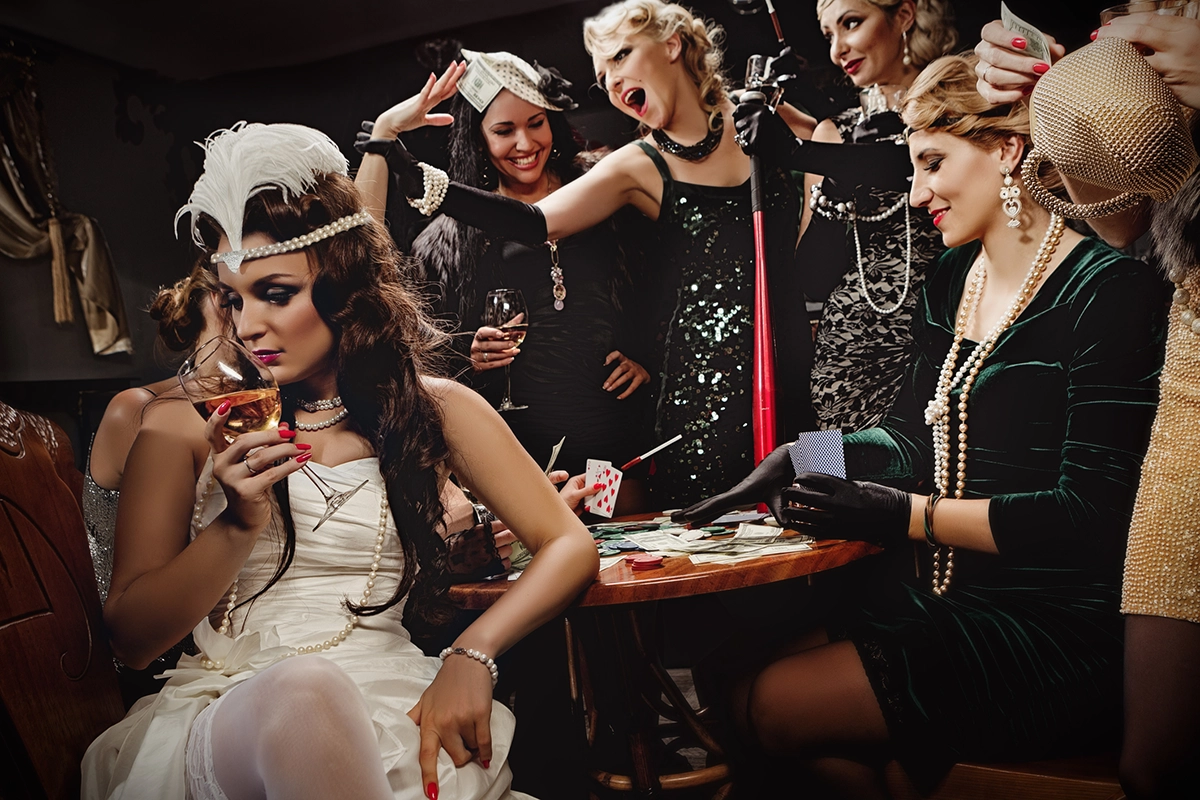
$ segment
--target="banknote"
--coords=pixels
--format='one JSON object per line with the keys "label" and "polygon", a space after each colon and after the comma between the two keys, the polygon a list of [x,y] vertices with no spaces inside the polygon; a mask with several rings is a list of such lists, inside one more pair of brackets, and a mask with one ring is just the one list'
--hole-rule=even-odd
{"label": "banknote", "polygon": [[1024,53],[1048,64],[1052,63],[1049,44],[1046,38],[1037,28],[1018,17],[1002,1],[1001,6],[1001,18],[1003,26],[1008,30],[1024,38],[1027,42]]}
{"label": "banknote", "polygon": [[498,77],[483,63],[482,59],[477,58],[470,62],[466,71],[458,82],[458,92],[464,96],[472,106],[482,113],[503,87],[502,83]]}

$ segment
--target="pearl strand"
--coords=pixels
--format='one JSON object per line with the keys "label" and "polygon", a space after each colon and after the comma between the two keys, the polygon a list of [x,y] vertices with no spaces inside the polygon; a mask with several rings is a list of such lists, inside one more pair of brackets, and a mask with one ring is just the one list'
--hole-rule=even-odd
{"label": "pearl strand", "polygon": [[304,248],[337,234],[365,224],[370,220],[370,213],[365,208],[356,213],[338,219],[326,225],[291,239],[245,250],[234,250],[221,253],[215,253],[210,256],[210,263],[225,262],[234,273],[238,272],[234,264],[240,265],[243,261],[290,252]]}
{"label": "pearl strand", "polygon": [[317,431],[334,426],[344,420],[349,416],[349,410],[343,407],[341,411],[329,419],[318,423],[307,423],[296,422],[294,428],[299,431],[308,432]]}
{"label": "pearl strand", "polygon": [[[367,605],[374,589],[380,563],[382,559],[389,517],[389,509],[385,485],[381,490],[379,524],[373,550],[373,555],[366,582],[359,605]],[[352,613],[347,615],[347,624],[324,641],[314,644],[295,647],[285,657],[328,651],[337,646],[351,634],[359,624],[358,616]],[[235,581],[231,589],[218,631],[222,635],[228,635],[231,627],[231,616],[237,600],[237,582]],[[206,658],[200,662],[205,669],[220,671],[225,667],[223,660],[211,660]]]}
{"label": "pearl strand", "polygon": [[408,197],[408,204],[425,216],[431,216],[444,200],[450,182],[446,172],[424,162],[417,162],[423,173],[423,197],[415,199]]}
{"label": "pearl strand", "polygon": [[314,412],[324,410],[330,410],[343,407],[343,402],[340,395],[330,399],[323,399],[314,401],[310,401],[302,399],[297,399],[298,406],[308,412]]}
{"label": "pearl strand", "polygon": [[[885,316],[897,312],[903,305],[908,295],[911,283],[912,245],[911,206],[907,192],[892,206],[874,215],[859,217],[854,200],[836,203],[830,210],[828,198],[821,193],[821,186],[815,183],[810,189],[810,208],[826,218],[834,221],[851,222],[856,250],[856,258],[860,291],[864,299],[876,313]],[[885,308],[877,305],[868,294],[866,283],[862,249],[858,228],[859,220],[872,223],[886,220],[902,207],[905,209],[905,218],[907,245],[906,255],[904,285],[900,298],[891,308]]]}
{"label": "pearl strand", "polygon": [[[941,369],[934,397],[926,407],[925,422],[932,427],[934,451],[934,485],[942,498],[948,496],[950,475],[950,396],[954,388],[961,383],[962,388],[957,406],[958,410],[957,463],[954,497],[960,499],[964,496],[967,454],[968,404],[970,393],[985,360],[994,348],[1000,335],[1008,329],[1031,300],[1056,250],[1064,229],[1064,219],[1052,213],[1050,224],[1024,281],[1002,317],[977,345],[960,367],[957,363],[969,321],[977,312],[986,280],[986,264],[980,256],[980,267],[965,295],[956,320],[954,338]],[[953,572],[953,547],[947,550],[945,573],[943,578],[940,559],[941,548],[935,549],[933,557],[932,591],[940,597],[949,589]]]}

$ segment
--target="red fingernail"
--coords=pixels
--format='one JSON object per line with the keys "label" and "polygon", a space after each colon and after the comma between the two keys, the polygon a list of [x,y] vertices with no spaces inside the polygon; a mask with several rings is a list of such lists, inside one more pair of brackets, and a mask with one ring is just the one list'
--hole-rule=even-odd
{"label": "red fingernail", "polygon": [[284,428],[280,428],[277,432],[282,438],[289,439],[295,437],[298,432]]}
{"label": "red fingernail", "polygon": [[592,486],[593,490],[599,490],[604,488],[604,484],[601,483],[597,483]]}
{"label": "red fingernail", "polygon": [[427,785],[425,793],[429,800],[437,800],[438,796],[438,787],[435,782],[431,782]]}
{"label": "red fingernail", "polygon": [[488,769],[490,764],[490,760],[482,760],[481,763],[484,769]]}
{"label": "red fingernail", "polygon": [[1022,93],[1025,95],[1030,95],[1033,89],[1033,87],[1031,86],[1027,86],[1022,89]]}
{"label": "red fingernail", "polygon": [[1097,38],[1099,30],[1098,29],[1091,32],[1090,36],[1090,40],[1095,41]]}
{"label": "red fingernail", "polygon": [[1014,37],[1011,42],[1013,48],[1023,50],[1027,48],[1027,43],[1025,39],[1021,37]]}
{"label": "red fingernail", "polygon": [[218,414],[223,416],[228,412],[231,407],[231,401],[225,400],[220,404],[216,410]]}
{"label": "red fingernail", "polygon": [[1033,70],[1036,74],[1041,75],[1045,74],[1050,69],[1050,65],[1043,62],[1039,62],[1033,66]]}
{"label": "red fingernail", "polygon": [[312,456],[312,452],[305,452],[295,458],[296,463],[304,463],[308,461]]}
{"label": "red fingernail", "polygon": [[295,443],[294,446],[302,450],[310,450],[313,445],[306,443]]}

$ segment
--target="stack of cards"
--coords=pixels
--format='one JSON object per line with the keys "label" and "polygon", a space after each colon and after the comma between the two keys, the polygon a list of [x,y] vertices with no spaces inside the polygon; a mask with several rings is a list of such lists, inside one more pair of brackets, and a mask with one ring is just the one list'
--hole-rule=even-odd
{"label": "stack of cards", "polygon": [[586,464],[585,479],[585,486],[590,487],[603,483],[603,487],[585,501],[583,511],[607,518],[613,517],[613,508],[615,504],[623,473],[619,470],[612,467],[611,462],[592,459],[588,459]]}
{"label": "stack of cards", "polygon": [[842,432],[838,430],[820,430],[800,433],[795,443],[788,449],[796,474],[807,472],[818,472],[846,479]]}

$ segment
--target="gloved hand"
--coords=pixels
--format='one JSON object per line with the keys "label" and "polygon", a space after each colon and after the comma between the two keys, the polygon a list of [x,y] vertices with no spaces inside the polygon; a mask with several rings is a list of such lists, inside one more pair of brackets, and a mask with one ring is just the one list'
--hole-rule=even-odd
{"label": "gloved hand", "polygon": [[790,443],[778,447],[764,458],[762,462],[744,479],[731,489],[708,498],[672,514],[671,521],[679,523],[705,523],[734,508],[764,502],[778,521],[783,525],[781,492],[792,483],[795,472],[789,453]]}
{"label": "gloved hand", "polygon": [[803,70],[807,69],[807,64],[804,59],[795,55],[790,46],[785,46],[778,55],[771,61],[768,79],[775,81],[777,85],[785,88],[800,75]]}
{"label": "gloved hand", "polygon": [[855,126],[851,134],[851,142],[853,143],[881,141],[891,136],[901,135],[905,127],[900,115],[893,111],[882,111],[865,118]]}
{"label": "gloved hand", "polygon": [[886,548],[907,542],[912,500],[909,493],[876,483],[848,480],[820,473],[807,472],[795,477],[795,484],[782,490],[782,523],[786,526],[823,538],[837,538],[868,541]]}
{"label": "gloved hand", "polygon": [[384,156],[397,186],[406,197],[417,199],[424,196],[424,174],[417,161],[398,139],[372,139],[373,123],[369,121],[363,121],[362,126],[363,130],[356,135],[355,150],[362,154],[370,153]]}
{"label": "gloved hand", "polygon": [[786,123],[772,110],[762,103],[751,100],[739,103],[733,114],[735,125],[737,140],[743,151],[749,155],[758,155],[771,164],[788,165],[798,146],[798,140]]}

